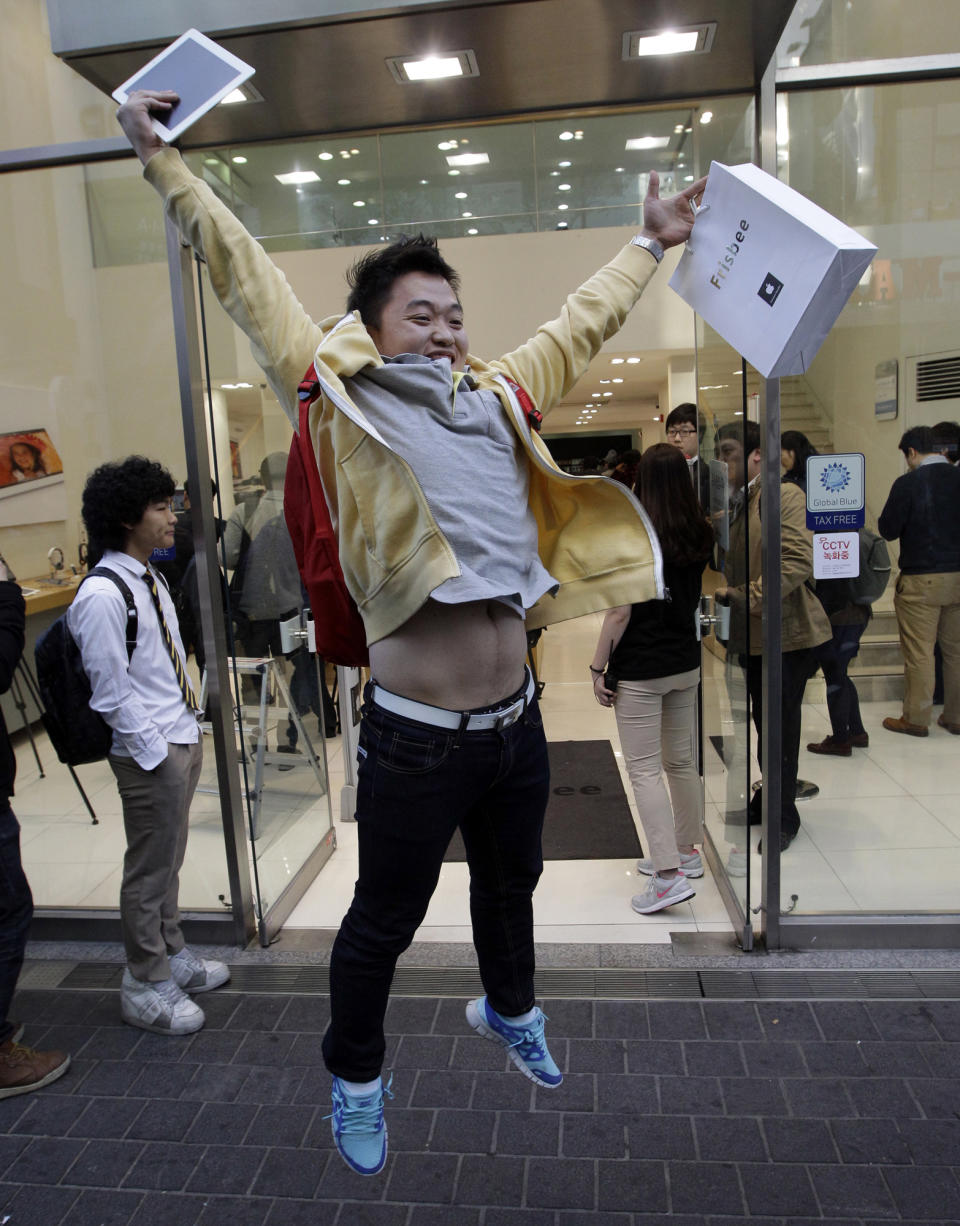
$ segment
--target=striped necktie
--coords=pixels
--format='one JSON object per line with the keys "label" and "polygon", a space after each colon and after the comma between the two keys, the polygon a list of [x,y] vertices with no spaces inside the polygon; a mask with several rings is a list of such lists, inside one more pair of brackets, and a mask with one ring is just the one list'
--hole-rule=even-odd
{"label": "striped necktie", "polygon": [[163,642],[169,655],[177,680],[180,691],[188,708],[194,712],[199,712],[199,706],[190,682],[186,675],[180,655],[174,643],[162,610],[157,585],[149,570],[144,572],[143,578],[149,589],[158,618]]}

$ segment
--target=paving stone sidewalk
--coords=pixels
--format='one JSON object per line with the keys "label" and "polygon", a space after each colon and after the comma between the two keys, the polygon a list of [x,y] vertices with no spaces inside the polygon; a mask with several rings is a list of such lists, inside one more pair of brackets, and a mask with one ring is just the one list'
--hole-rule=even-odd
{"label": "paving stone sidewalk", "polygon": [[328,1078],[319,1049],[328,1009],[325,997],[216,993],[203,999],[208,1021],[205,1030],[181,1041],[149,1035],[121,1024],[115,992],[24,990],[14,1002],[30,1045],[64,1047],[74,1054],[72,1071],[45,1091],[0,1101],[0,1222],[5,1226],[531,1226],[639,1226],[664,1221],[681,1226],[748,1220],[762,1226],[803,1223],[959,1222],[960,1214],[960,1001],[545,1001],[551,1049],[566,1077],[561,1089],[541,1090],[513,1069],[503,1051],[468,1031],[460,999],[395,998],[390,1004],[388,1051],[395,1098],[387,1107],[391,1154],[382,1176],[363,1180],[349,1171],[331,1149]]}

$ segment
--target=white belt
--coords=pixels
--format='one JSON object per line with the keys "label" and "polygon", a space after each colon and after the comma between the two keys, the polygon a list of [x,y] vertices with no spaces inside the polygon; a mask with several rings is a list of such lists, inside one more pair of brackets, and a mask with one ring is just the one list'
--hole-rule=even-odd
{"label": "white belt", "polygon": [[401,717],[448,730],[479,731],[500,731],[514,724],[521,716],[536,692],[532,674],[527,669],[527,684],[523,695],[514,701],[491,711],[471,714],[441,708],[411,700],[384,689],[375,683],[371,683],[373,703],[382,709]]}

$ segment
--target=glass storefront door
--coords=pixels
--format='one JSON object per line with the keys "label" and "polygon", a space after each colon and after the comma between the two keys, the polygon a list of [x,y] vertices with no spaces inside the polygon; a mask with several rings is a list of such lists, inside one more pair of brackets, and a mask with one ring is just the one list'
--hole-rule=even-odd
{"label": "glass storefront door", "polygon": [[759,885],[759,858],[751,852],[750,804],[757,775],[754,729],[750,719],[745,663],[752,646],[749,623],[732,607],[723,590],[742,582],[748,566],[751,545],[749,521],[745,514],[747,429],[755,430],[755,398],[748,395],[743,360],[711,327],[697,318],[698,408],[701,428],[700,461],[710,472],[710,516],[716,539],[714,558],[704,577],[702,754],[705,795],[705,828],[712,869],[724,895],[742,948],[753,948],[752,908]]}
{"label": "glass storefront door", "polygon": [[[205,375],[208,450],[213,481],[205,496],[213,501],[216,549],[208,552],[208,565],[217,572],[217,591],[201,609],[201,619],[222,617],[221,632],[206,637],[225,644],[229,686],[218,698],[231,704],[233,740],[223,747],[231,769],[239,772],[239,791],[245,815],[246,845],[261,941],[267,944],[336,847],[326,750],[327,738],[337,737],[337,710],[328,688],[325,663],[310,648],[310,613],[283,513],[284,478],[292,431],[278,404],[261,387],[236,378],[234,339],[214,300],[205,268],[198,278],[200,358]],[[210,688],[204,659],[199,659],[203,697]]]}

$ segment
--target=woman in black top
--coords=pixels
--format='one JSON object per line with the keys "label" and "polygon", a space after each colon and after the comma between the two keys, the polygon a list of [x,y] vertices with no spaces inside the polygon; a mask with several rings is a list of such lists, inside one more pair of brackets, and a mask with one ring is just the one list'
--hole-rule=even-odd
{"label": "woman in black top", "polygon": [[[633,909],[646,915],[694,896],[687,878],[703,876],[703,864],[694,844],[701,839],[702,797],[697,761],[696,699],[700,665],[700,649],[697,622],[702,573],[713,548],[713,532],[700,509],[683,453],[665,442],[648,448],[641,460],[635,490],[651,518],[663,551],[666,599],[608,610],[591,666],[595,696],[602,706],[614,706],[621,744],[650,854],[636,863],[638,871],[652,877],[646,889],[632,899]],[[669,797],[663,778],[664,770],[670,785]]]}

